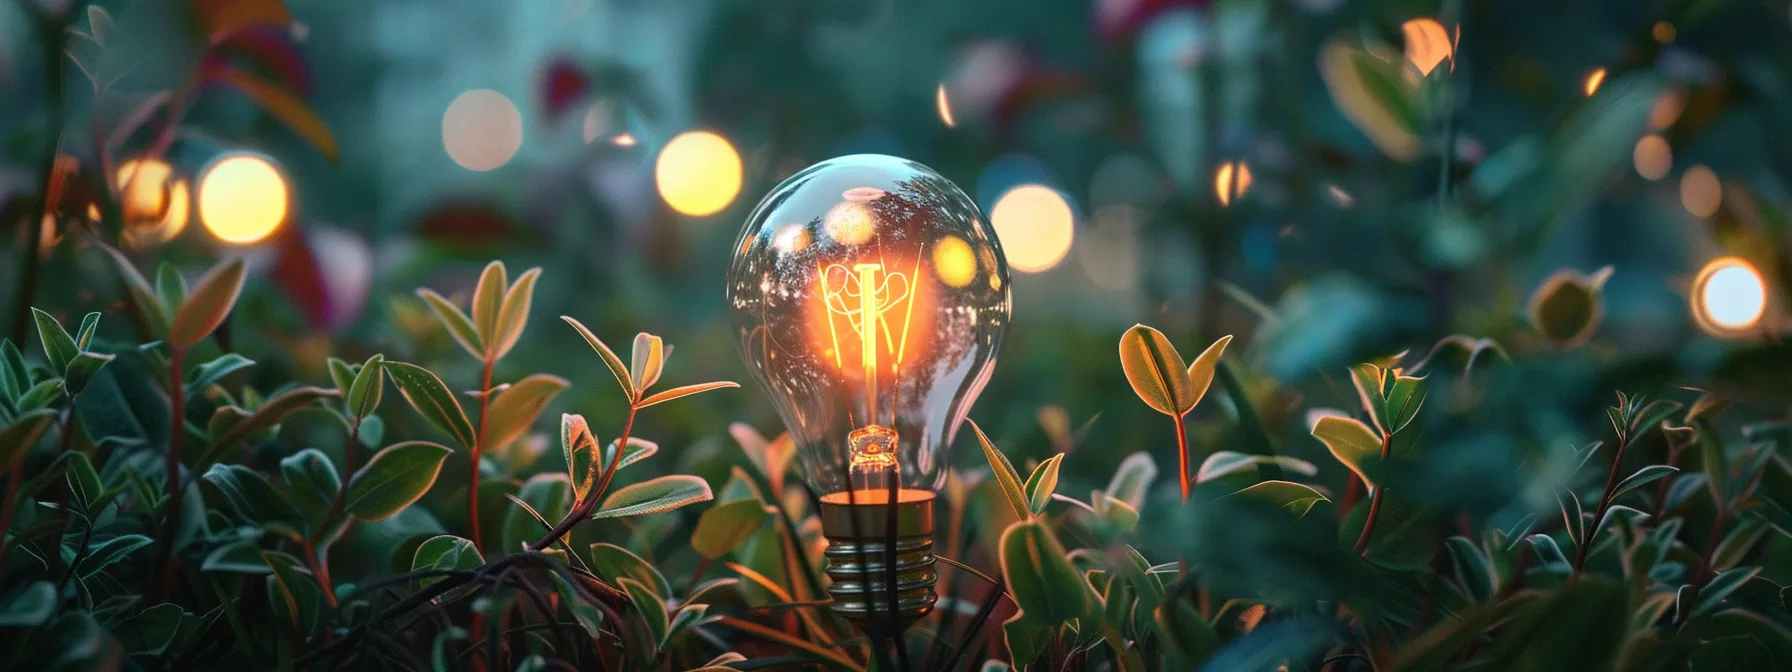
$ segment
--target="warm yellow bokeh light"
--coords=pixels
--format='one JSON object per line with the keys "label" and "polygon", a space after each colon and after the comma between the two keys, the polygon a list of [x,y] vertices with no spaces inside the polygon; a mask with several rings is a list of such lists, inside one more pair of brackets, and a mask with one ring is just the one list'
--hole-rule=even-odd
{"label": "warm yellow bokeh light", "polygon": [[936,105],[938,113],[943,123],[949,128],[955,128],[956,124],[951,108],[946,87],[943,82],[938,85],[936,96]]}
{"label": "warm yellow bokeh light", "polygon": [[1429,75],[1442,61],[1453,57],[1453,47],[1450,37],[1441,24],[1432,18],[1421,18],[1407,21],[1401,26],[1405,43],[1405,56],[1419,71],[1422,75]]}
{"label": "warm yellow bokeh light", "polygon": [[990,212],[990,217],[1010,266],[1017,271],[1034,273],[1046,271],[1056,266],[1069,252],[1074,238],[1074,216],[1068,203],[1056,190],[1040,185],[1021,185],[1010,190],[1000,197]]}
{"label": "warm yellow bokeh light", "polygon": [[1709,217],[1719,210],[1722,200],[1722,188],[1720,180],[1710,168],[1702,165],[1694,165],[1683,174],[1680,184],[1680,195],[1683,206],[1691,213],[1699,217]]}
{"label": "warm yellow bokeh light", "polygon": [[142,223],[160,220],[172,197],[167,188],[174,169],[164,161],[153,158],[124,160],[115,171],[115,183],[119,193],[120,205],[126,221],[132,223]]}
{"label": "warm yellow bokeh light", "polygon": [[691,131],[677,135],[662,149],[656,162],[655,175],[659,193],[665,202],[676,211],[689,216],[706,216],[718,212],[729,205],[740,191],[742,184],[742,164],[738,153],[728,141],[715,133],[704,131]]}
{"label": "warm yellow bokeh light", "polygon": [[868,208],[859,202],[847,201],[833,206],[823,217],[822,230],[831,239],[843,245],[856,245],[869,241],[876,229],[875,218]]}
{"label": "warm yellow bokeh light", "polygon": [[269,160],[259,155],[240,153],[217,160],[203,172],[199,180],[198,195],[198,211],[201,222],[213,235],[225,242],[235,244],[251,244],[264,239],[283,223],[287,217],[290,193],[284,177]]}
{"label": "warm yellow bokeh light", "polygon": [[522,144],[523,126],[521,114],[515,105],[503,94],[489,89],[476,89],[463,92],[451,102],[443,116],[442,131],[445,150],[456,163],[469,170],[488,171],[501,167],[513,158]]}
{"label": "warm yellow bokeh light", "polygon": [[941,282],[952,287],[962,287],[968,284],[976,277],[977,261],[969,244],[956,236],[946,235],[936,242],[932,252],[933,269]]}
{"label": "warm yellow bokeh light", "polygon": [[1605,68],[1601,67],[1594,70],[1586,77],[1583,84],[1584,95],[1591,96],[1598,90],[1606,76],[1607,72]]}
{"label": "warm yellow bokeh light", "polygon": [[1767,288],[1762,277],[1752,264],[1738,257],[1723,257],[1712,261],[1703,268],[1695,281],[1692,294],[1694,315],[1702,327],[1714,333],[1725,334],[1749,330],[1755,327],[1765,314],[1767,303]]}
{"label": "warm yellow bokeh light", "polygon": [[1247,163],[1242,161],[1222,163],[1215,175],[1214,190],[1222,206],[1228,206],[1235,200],[1243,197],[1251,185],[1252,177]]}
{"label": "warm yellow bokeh light", "polygon": [[1643,137],[1637,142],[1633,151],[1633,163],[1638,174],[1651,181],[1660,180],[1668,174],[1672,165],[1672,151],[1667,141],[1660,135],[1651,134]]}

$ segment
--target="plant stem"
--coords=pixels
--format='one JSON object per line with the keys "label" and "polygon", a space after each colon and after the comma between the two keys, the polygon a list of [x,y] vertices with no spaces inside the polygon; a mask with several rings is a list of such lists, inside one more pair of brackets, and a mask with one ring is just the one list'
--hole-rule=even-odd
{"label": "plant stem", "polygon": [[638,409],[631,401],[624,427],[617,441],[617,449],[603,472],[597,485],[588,492],[585,499],[577,503],[571,511],[542,538],[528,545],[527,549],[531,551],[539,551],[557,542],[569,532],[573,526],[585,519],[591,514],[610,484],[615,473],[618,469],[621,456],[626,449]]}
{"label": "plant stem", "polygon": [[[328,559],[328,542],[320,553],[313,545],[313,541],[308,538],[305,543],[309,561],[315,558],[314,574],[332,606],[337,605],[333,586],[329,576]],[[350,428],[347,445],[345,449],[345,471],[353,475],[358,451],[358,439],[361,417],[351,414],[349,418]],[[320,531],[328,531],[333,523],[340,518],[345,501],[347,486],[345,482],[339,484],[338,491],[329,513],[320,527]]]}
{"label": "plant stem", "polygon": [[[1386,490],[1386,485],[1372,486],[1373,492],[1369,511],[1366,516],[1363,528],[1355,544],[1355,549],[1360,555],[1365,553],[1372,538]],[[1383,433],[1380,449],[1380,457],[1385,463],[1390,452],[1391,434]]]}
{"label": "plant stem", "polygon": [[[45,43],[47,104],[49,117],[50,145],[43,169],[42,199],[38,208],[27,216],[27,238],[21,248],[23,257],[10,335],[15,343],[24,343],[27,331],[28,318],[38,284],[41,266],[40,249],[44,230],[43,213],[50,210],[49,189],[56,176],[61,140],[66,124],[64,87],[67,32],[62,22],[66,17],[39,16],[38,28]],[[71,7],[71,13],[79,7]]]}
{"label": "plant stem", "polygon": [[481,457],[486,435],[488,413],[490,405],[490,393],[495,359],[489,357],[484,363],[480,394],[478,427],[474,445],[470,449],[468,508],[471,540],[475,548],[482,548],[478,500],[479,492]]}
{"label": "plant stem", "polygon": [[6,536],[10,531],[11,523],[14,515],[18,488],[22,478],[23,461],[21,460],[9,471],[4,504],[0,506],[0,562],[3,562],[6,552],[9,547]]}
{"label": "plant stem", "polygon": [[169,502],[165,510],[157,562],[159,577],[155,594],[155,602],[165,601],[171,589],[174,573],[174,560],[173,555],[185,486],[180,477],[182,444],[184,439],[185,410],[184,387],[181,374],[185,351],[180,348],[171,348],[169,369],[169,391],[171,402],[170,434],[168,450],[165,455],[165,486],[169,491]]}
{"label": "plant stem", "polygon": [[1581,572],[1589,550],[1603,520],[1606,511],[1609,507],[1614,489],[1618,481],[1617,477],[1623,456],[1628,444],[1628,437],[1619,436],[1618,445],[1611,462],[1606,483],[1593,517],[1593,526],[1587,529],[1577,548],[1571,574],[1571,579],[1577,577]]}
{"label": "plant stem", "polygon": [[1186,435],[1185,420],[1185,415],[1175,415],[1174,420],[1178,445],[1179,467],[1179,477],[1182,501],[1186,502],[1190,499],[1191,490],[1189,458],[1189,453]]}
{"label": "plant stem", "polygon": [[324,595],[326,602],[332,607],[336,607],[338,603],[329,574],[327,565],[318,552],[313,541],[307,538],[303,543],[304,560],[310,567]]}

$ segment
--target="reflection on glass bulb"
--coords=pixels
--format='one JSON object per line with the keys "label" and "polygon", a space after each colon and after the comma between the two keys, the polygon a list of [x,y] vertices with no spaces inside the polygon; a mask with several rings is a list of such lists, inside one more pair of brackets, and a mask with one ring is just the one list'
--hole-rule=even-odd
{"label": "reflection on glass bulb", "polygon": [[[1011,310],[1007,264],[991,224],[957,186],[920,164],[889,156],[857,155],[828,160],[797,173],[767,195],[746,222],[728,273],[727,291],[737,343],[749,368],[771,397],[796,444],[805,476],[821,500],[836,611],[856,618],[895,613],[912,620],[933,604],[932,502],[944,479],[948,445],[989,377]],[[893,543],[893,564],[882,554]],[[887,579],[894,595],[882,594]]]}
{"label": "reflection on glass bulb", "polygon": [[962,190],[924,166],[893,157],[861,154],[827,161],[796,174],[771,192],[747,220],[729,273],[728,294],[742,355],[771,396],[801,449],[804,469],[821,495],[850,489],[881,490],[893,482],[902,488],[936,489],[943,478],[941,453],[957,429],[993,363],[1010,310],[1006,265],[991,225]]}

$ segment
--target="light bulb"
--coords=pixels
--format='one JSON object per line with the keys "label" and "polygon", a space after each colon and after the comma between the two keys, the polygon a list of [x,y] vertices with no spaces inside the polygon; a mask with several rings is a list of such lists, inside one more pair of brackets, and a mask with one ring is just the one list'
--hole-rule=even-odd
{"label": "light bulb", "polygon": [[888,155],[856,155],[827,160],[792,175],[763,199],[745,222],[726,280],[734,333],[746,364],[770,396],[796,444],[806,480],[820,498],[834,610],[868,628],[881,628],[892,620],[905,626],[931,610],[936,598],[931,519],[935,494],[944,481],[950,443],[990,375],[1012,308],[1007,263],[990,222],[962,190],[926,166]]}

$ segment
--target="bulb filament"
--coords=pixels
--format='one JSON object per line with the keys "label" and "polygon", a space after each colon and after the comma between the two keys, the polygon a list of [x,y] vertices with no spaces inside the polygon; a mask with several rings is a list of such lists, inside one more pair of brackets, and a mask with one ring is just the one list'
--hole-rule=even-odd
{"label": "bulb filament", "polygon": [[[898,440],[895,430],[879,422],[878,404],[879,396],[880,353],[889,356],[889,373],[896,374],[903,359],[913,307],[913,273],[887,270],[882,263],[863,262],[850,265],[836,263],[819,269],[821,290],[826,307],[829,335],[837,367],[846,368],[840,341],[843,331],[849,340],[857,340],[859,352],[858,365],[862,373],[867,421],[848,436],[853,471],[865,474],[895,471]],[[902,303],[901,325],[893,331],[891,311],[896,309]],[[838,318],[846,328],[841,330],[835,323]]]}

